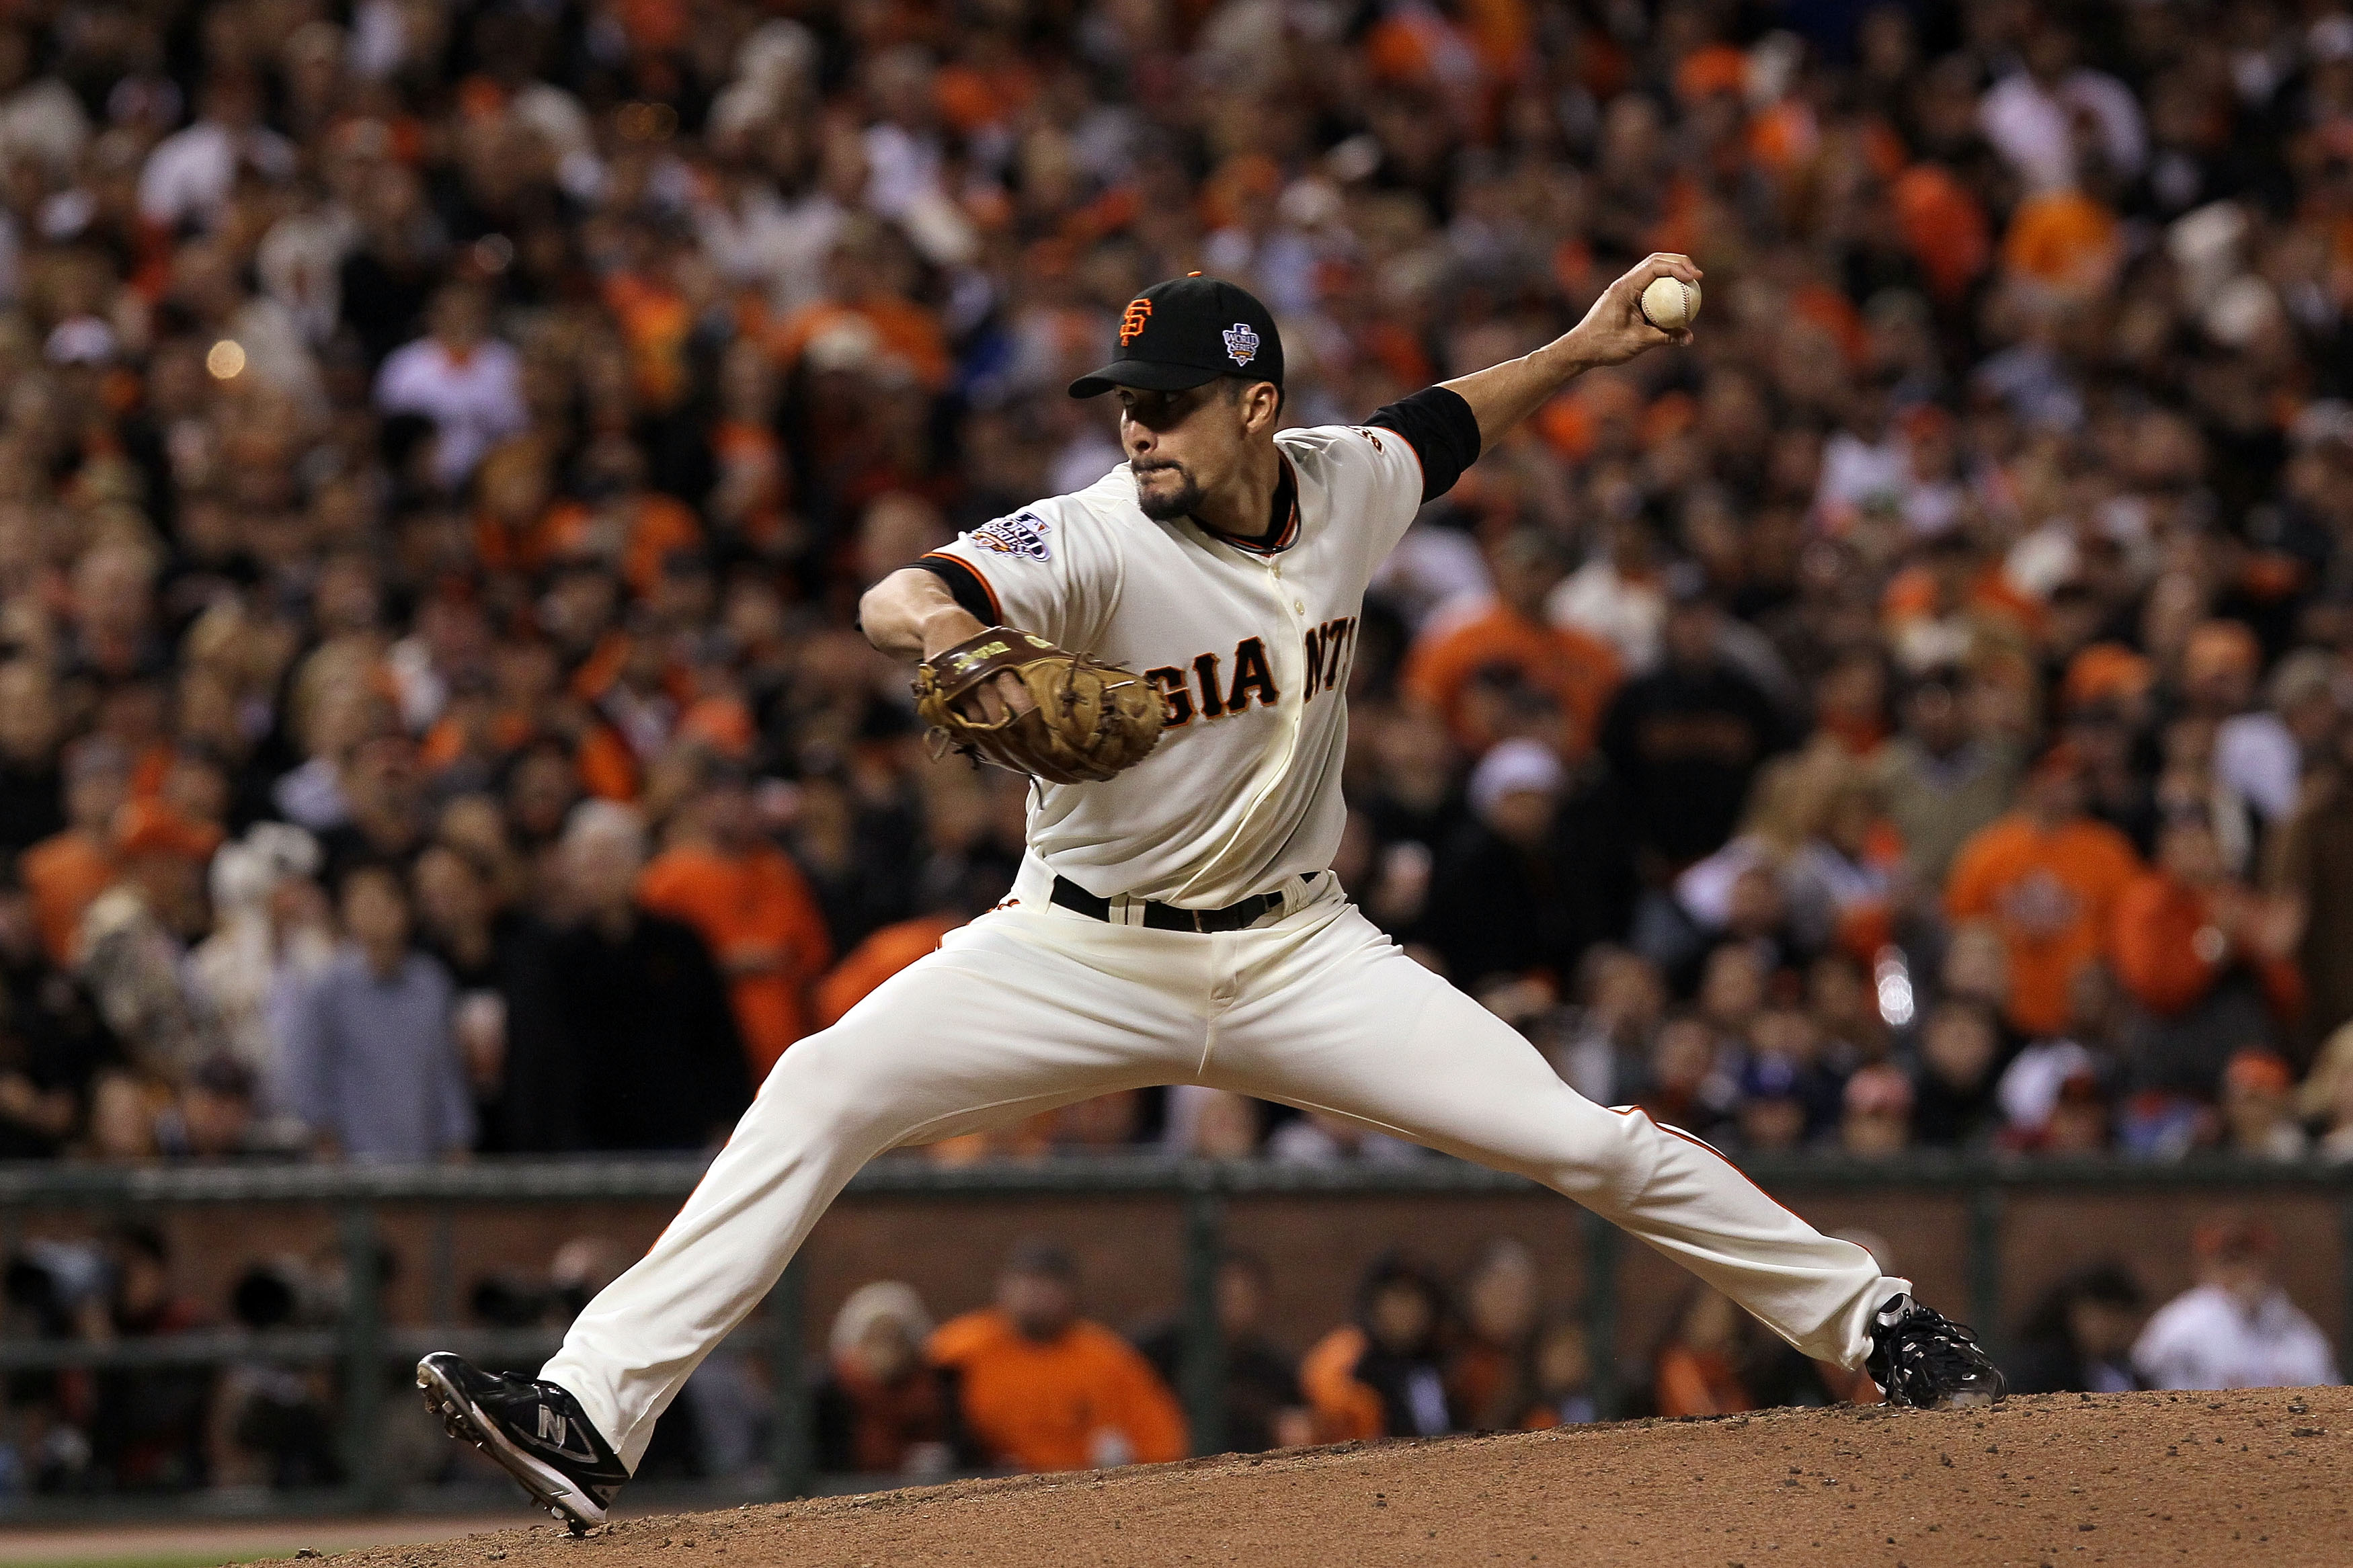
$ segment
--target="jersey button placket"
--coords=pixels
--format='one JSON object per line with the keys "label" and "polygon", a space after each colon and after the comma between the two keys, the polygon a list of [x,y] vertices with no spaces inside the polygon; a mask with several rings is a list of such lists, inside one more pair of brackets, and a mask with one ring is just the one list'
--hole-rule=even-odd
{"label": "jersey button placket", "polygon": [[[1267,563],[1271,584],[1279,605],[1288,608],[1294,619],[1293,647],[1303,647],[1306,627],[1306,607],[1303,598],[1294,594],[1283,578],[1280,562],[1270,559]],[[1287,728],[1296,732],[1304,712],[1303,686],[1300,680],[1291,682],[1289,700],[1281,704]]]}

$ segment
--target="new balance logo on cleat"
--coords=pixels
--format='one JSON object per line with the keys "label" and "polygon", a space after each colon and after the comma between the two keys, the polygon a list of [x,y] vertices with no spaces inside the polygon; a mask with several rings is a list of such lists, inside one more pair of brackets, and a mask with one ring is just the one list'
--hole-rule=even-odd
{"label": "new balance logo on cleat", "polygon": [[419,1363],[416,1378],[427,1402],[453,1436],[474,1445],[497,1461],[540,1503],[579,1536],[606,1522],[612,1497],[629,1475],[566,1390],[553,1383],[486,1373],[449,1352],[435,1352]]}

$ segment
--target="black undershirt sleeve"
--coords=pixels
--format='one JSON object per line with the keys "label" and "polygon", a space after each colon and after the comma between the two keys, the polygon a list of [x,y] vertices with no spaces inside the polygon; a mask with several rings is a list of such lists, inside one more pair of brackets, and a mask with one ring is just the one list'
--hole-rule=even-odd
{"label": "black undershirt sleeve", "polygon": [[956,604],[987,626],[997,624],[999,613],[981,578],[966,564],[952,556],[934,554],[922,557],[909,563],[913,567],[931,572],[945,583]]}
{"label": "black undershirt sleeve", "polygon": [[1482,443],[1476,418],[1464,398],[1447,387],[1433,385],[1378,409],[1366,423],[1370,426],[1396,431],[1410,444],[1420,459],[1424,476],[1422,499],[1425,502],[1445,493],[1481,454]]}

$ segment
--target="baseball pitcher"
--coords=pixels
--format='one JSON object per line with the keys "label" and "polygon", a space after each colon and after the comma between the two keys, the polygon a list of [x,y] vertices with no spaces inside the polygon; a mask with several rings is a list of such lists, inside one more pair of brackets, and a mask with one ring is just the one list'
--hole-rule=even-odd
{"label": "baseball pitcher", "polygon": [[917,662],[917,705],[941,744],[1032,775],[1027,857],[1008,898],[781,1059],[707,1174],[652,1249],[586,1307],[538,1380],[491,1376],[443,1352],[420,1363],[417,1382],[453,1435],[481,1447],[575,1532],[601,1523],[668,1405],[703,1357],[765,1297],[818,1216],[861,1165],[884,1151],[991,1126],[1118,1089],[1192,1082],[1335,1114],[1462,1158],[1529,1176],[1617,1223],[1738,1301],[1808,1356],[1868,1371],[1894,1405],[1926,1406],[1999,1400],[2003,1381],[1967,1331],[1918,1303],[1859,1246],[1826,1237],[1768,1197],[1707,1145],[1635,1110],[1597,1107],[1562,1082],[1525,1038],[1398,949],[1346,900],[1328,867],[1342,834],[1346,689],[1366,582],[1425,502],[1444,493],[1483,449],[1582,373],[1690,336],[1651,326],[1638,303],[1655,279],[1699,279],[1688,258],[1654,254],[1612,285],[1572,331],[1530,354],[1411,395],[1356,426],[1281,430],[1284,354],[1272,316],[1241,288],[1195,275],[1157,284],[1127,305],[1111,363],[1069,388],[1075,398],[1116,395],[1125,462],[1091,486],[987,523],[877,584],[861,604],[863,631],[881,648]]}

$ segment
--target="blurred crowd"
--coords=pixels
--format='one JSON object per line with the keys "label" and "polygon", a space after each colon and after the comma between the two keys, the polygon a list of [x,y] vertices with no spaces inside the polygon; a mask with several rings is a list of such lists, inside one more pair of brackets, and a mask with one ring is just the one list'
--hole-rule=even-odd
{"label": "blurred crowd", "polygon": [[[1721,1295],[1694,1280],[1662,1318],[1597,1351],[1582,1303],[1547,1300],[1529,1247],[1500,1236],[1452,1276],[1391,1250],[1365,1268],[1347,1319],[1335,1326],[1282,1324],[1270,1308],[1282,1261],[1235,1249],[1218,1259],[1212,1293],[1219,1373],[1187,1400],[1191,1327],[1177,1315],[1115,1328],[1086,1314],[1087,1281],[1070,1250],[1044,1237],[1021,1241],[1002,1262],[990,1300],[939,1321],[916,1289],[894,1279],[868,1281],[844,1299],[802,1375],[805,1449],[818,1474],[882,1482],[977,1472],[1065,1470],[1365,1439],[1546,1428],[1628,1415],[1705,1416],[1777,1406],[1880,1402],[1867,1375],[1804,1358]],[[8,1261],[5,1313],[11,1336],[170,1348],[170,1338],[211,1331],[234,1337],[222,1364],[12,1373],[0,1435],[0,1503],[22,1494],[207,1489],[249,1495],[351,1480],[350,1363],[280,1353],[254,1331],[336,1326],[352,1304],[338,1251],[260,1259],[237,1279],[221,1312],[176,1290],[171,1249],[159,1231],[129,1224],[91,1243],[30,1243]],[[2235,1215],[2200,1226],[2193,1240],[2193,1284],[2160,1307],[2122,1264],[2099,1260],[2054,1280],[2000,1349],[2016,1393],[2311,1386],[2340,1381],[2329,1341],[2277,1281],[2278,1236],[2263,1221]],[[776,1389],[767,1352],[730,1342],[699,1369],[661,1422],[637,1477],[753,1485],[776,1455]],[[469,1304],[477,1327],[556,1332],[627,1260],[603,1238],[575,1237],[538,1272],[501,1271],[475,1281]],[[365,1442],[397,1485],[505,1484],[487,1460],[447,1441],[391,1367]],[[1903,1260],[1875,1234],[1845,1231],[1894,1271]],[[398,1276],[389,1251],[375,1265],[382,1284]],[[1192,1425],[1213,1410],[1215,1432]]]}
{"label": "blurred crowd", "polygon": [[[1522,1026],[1578,1088],[1739,1147],[2353,1155],[2353,17],[2331,1],[1733,5],[1721,0],[875,0],[685,5],[677,0],[38,0],[0,20],[0,1154],[121,1159],[696,1149],[722,1134],[777,1056],[1002,894],[1021,849],[1022,783],[928,758],[903,681],[849,624],[859,590],[941,540],[1116,462],[1108,411],[1061,395],[1143,284],[1197,268],[1250,285],[1281,318],[1292,419],[1332,422],[1550,339],[1641,252],[1687,250],[1709,270],[1698,342],[1581,379],[1426,511],[1376,584],[1355,673],[1345,885],[1399,942]],[[1098,1101],[940,1155],[1135,1146],[1315,1160],[1415,1157],[1365,1131],[1190,1090]]]}

